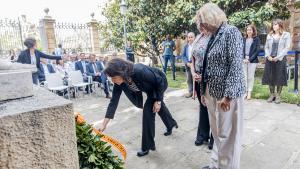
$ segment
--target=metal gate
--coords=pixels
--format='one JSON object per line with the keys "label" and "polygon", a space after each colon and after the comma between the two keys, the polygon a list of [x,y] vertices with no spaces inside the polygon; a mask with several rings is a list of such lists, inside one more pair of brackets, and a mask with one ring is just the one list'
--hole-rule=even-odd
{"label": "metal gate", "polygon": [[0,57],[3,58],[9,58],[11,54],[10,51],[13,50],[16,52],[20,51],[24,48],[23,43],[22,31],[22,27],[19,19],[0,19]]}
{"label": "metal gate", "polygon": [[66,23],[56,22],[55,25],[55,32],[56,44],[62,44],[63,48],[64,49],[65,49],[67,53],[74,52],[78,53],[79,52],[92,52],[91,35],[89,26],[87,24],[73,23]]}

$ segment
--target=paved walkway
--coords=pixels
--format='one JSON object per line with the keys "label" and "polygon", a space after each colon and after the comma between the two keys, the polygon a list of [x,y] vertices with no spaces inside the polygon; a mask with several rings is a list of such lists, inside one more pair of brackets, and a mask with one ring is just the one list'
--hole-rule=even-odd
{"label": "paved walkway", "polygon": [[[123,95],[114,120],[110,124],[105,132],[109,135],[119,140],[126,147],[128,154],[128,158],[126,164],[126,169],[197,169],[209,163],[210,152],[206,146],[198,147],[194,146],[198,121],[198,102],[191,99],[183,98],[184,90],[174,90],[168,92],[165,100],[171,112],[179,125],[179,129],[173,131],[173,135],[167,138],[163,134],[165,128],[158,115],[156,122],[156,143],[157,151],[151,153],[145,157],[139,158],[135,155],[141,144],[141,133],[142,115],[141,110],[134,107]],[[254,100],[245,103],[243,149],[241,164],[241,169],[300,169],[300,108],[295,105],[285,104],[275,105],[277,104],[269,104],[265,101],[261,100]],[[74,110],[81,112],[89,123],[99,126],[104,116],[109,101],[102,96],[86,96],[74,101]]]}

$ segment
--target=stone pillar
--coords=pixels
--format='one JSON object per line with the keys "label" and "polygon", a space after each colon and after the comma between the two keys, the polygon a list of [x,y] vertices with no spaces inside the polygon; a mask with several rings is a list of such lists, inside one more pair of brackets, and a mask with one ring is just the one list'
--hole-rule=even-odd
{"label": "stone pillar", "polygon": [[3,102],[0,101],[0,168],[3,169],[79,169],[79,163],[76,138],[75,123],[73,112],[73,105],[70,101],[57,96],[42,88],[35,86],[33,89],[33,96],[19,99],[10,100]]}
{"label": "stone pillar", "polygon": [[49,9],[47,8],[44,10],[46,14],[44,18],[41,19],[39,25],[40,23],[40,31],[42,44],[43,50],[49,53],[51,53],[55,50],[56,46],[55,31],[54,26],[55,20],[51,18],[52,17],[48,15]]}
{"label": "stone pillar", "polygon": [[92,52],[98,54],[100,53],[100,40],[99,36],[98,25],[99,25],[96,19],[94,19],[94,13],[91,14],[92,19],[91,20],[88,24],[88,25],[90,28],[90,33],[92,48]]}

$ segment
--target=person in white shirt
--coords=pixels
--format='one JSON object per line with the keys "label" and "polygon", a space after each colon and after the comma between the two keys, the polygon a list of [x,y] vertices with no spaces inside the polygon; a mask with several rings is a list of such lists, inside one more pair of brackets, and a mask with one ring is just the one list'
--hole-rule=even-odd
{"label": "person in white shirt", "polygon": [[61,74],[62,78],[65,78],[67,75],[67,71],[64,65],[64,61],[62,60],[57,60],[56,63],[56,68],[57,72]]}
{"label": "person in white shirt", "polygon": [[75,71],[75,56],[73,55],[68,55],[68,57],[64,64],[65,65],[65,69],[68,71],[66,72]]}
{"label": "person in white shirt", "polygon": [[60,56],[64,54],[64,52],[62,48],[62,44],[58,44],[58,48],[55,48],[54,54],[57,56]]}

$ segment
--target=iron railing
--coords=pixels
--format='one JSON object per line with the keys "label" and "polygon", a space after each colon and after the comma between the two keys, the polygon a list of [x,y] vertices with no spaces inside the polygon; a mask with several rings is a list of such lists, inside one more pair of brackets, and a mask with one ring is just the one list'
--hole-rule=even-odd
{"label": "iron railing", "polygon": [[2,58],[6,58],[11,57],[9,56],[13,54],[11,53],[12,49],[14,52],[19,51],[20,51],[24,48],[23,44],[22,27],[20,22],[19,19],[9,19],[5,18],[7,19],[0,19],[0,57]]}
{"label": "iron railing", "polygon": [[75,53],[82,52],[92,52],[91,35],[89,26],[86,24],[76,23],[56,22],[54,28],[55,28],[55,32],[56,44],[62,44],[67,53],[72,52],[77,52]]}

